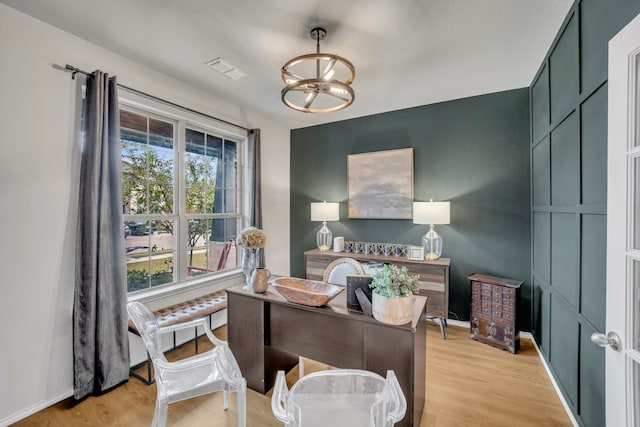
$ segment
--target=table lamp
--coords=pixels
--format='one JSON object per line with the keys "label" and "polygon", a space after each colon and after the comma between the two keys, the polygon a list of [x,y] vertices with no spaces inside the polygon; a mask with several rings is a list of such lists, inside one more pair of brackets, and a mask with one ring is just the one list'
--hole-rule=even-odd
{"label": "table lamp", "polygon": [[427,224],[430,226],[429,230],[422,238],[422,242],[426,260],[436,260],[442,255],[443,239],[434,229],[434,225],[439,224],[450,224],[450,202],[433,202],[432,200],[428,202],[413,202],[413,223],[418,224]]}
{"label": "table lamp", "polygon": [[320,251],[328,251],[331,247],[333,243],[333,235],[327,226],[326,221],[339,221],[339,203],[328,203],[325,201],[321,203],[311,203],[311,221],[322,221],[323,223],[321,228],[317,233],[317,246]]}

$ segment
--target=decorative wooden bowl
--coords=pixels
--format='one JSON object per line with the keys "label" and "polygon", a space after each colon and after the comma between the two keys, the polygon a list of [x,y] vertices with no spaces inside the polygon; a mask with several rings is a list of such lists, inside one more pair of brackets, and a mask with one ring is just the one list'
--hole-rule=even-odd
{"label": "decorative wooden bowl", "polygon": [[344,290],[344,287],[317,281],[290,277],[274,279],[273,286],[287,301],[304,305],[318,307],[325,305],[341,292]]}

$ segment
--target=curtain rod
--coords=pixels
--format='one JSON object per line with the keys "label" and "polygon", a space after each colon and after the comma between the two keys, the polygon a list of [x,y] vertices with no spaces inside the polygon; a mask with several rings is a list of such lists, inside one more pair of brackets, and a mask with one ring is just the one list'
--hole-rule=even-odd
{"label": "curtain rod", "polygon": [[[252,130],[245,127],[213,116],[167,100],[127,86],[119,83],[118,82],[117,86],[134,93],[163,103],[186,111],[192,113],[209,118],[247,131],[248,132],[252,132]],[[54,67],[55,68],[72,73],[72,79],[75,79],[76,74],[80,73],[86,76],[90,76],[93,74],[66,63],[64,68],[55,64]]]}

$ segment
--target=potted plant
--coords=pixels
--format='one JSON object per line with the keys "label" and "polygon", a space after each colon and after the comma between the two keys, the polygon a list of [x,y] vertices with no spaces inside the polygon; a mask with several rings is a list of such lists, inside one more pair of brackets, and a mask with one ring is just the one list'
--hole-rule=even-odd
{"label": "potted plant", "polygon": [[412,320],[412,304],[413,300],[412,295],[418,292],[419,288],[419,275],[409,274],[406,267],[400,267],[393,265],[384,265],[383,268],[377,271],[372,274],[372,281],[369,286],[373,290],[372,295],[372,309],[374,318],[382,322],[396,325],[408,323]]}

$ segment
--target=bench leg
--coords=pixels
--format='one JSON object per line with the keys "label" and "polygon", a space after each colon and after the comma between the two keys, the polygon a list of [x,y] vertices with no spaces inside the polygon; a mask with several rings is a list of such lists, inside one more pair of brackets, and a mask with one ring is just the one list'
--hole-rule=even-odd
{"label": "bench leg", "polygon": [[155,379],[152,377],[151,368],[152,363],[151,360],[149,353],[147,351],[147,362],[146,360],[147,368],[147,378],[144,377],[133,370],[133,368],[130,368],[130,375],[136,378],[144,383],[148,385],[155,383]]}

